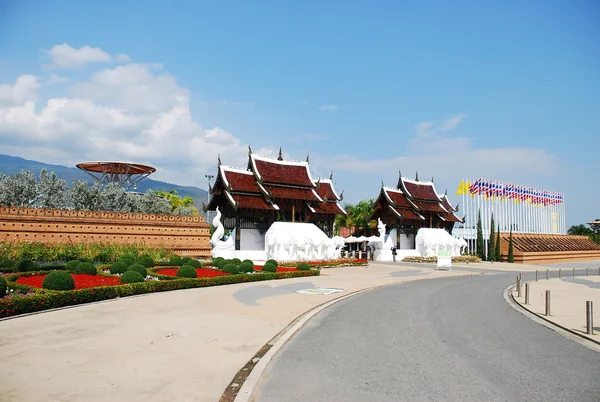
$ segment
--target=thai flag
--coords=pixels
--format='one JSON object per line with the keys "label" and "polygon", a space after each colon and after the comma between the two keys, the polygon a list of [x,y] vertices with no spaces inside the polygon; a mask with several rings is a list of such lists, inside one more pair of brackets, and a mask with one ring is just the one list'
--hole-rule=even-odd
{"label": "thai flag", "polygon": [[474,183],[472,183],[469,189],[469,192],[472,194],[479,194],[481,187],[481,179],[477,179]]}

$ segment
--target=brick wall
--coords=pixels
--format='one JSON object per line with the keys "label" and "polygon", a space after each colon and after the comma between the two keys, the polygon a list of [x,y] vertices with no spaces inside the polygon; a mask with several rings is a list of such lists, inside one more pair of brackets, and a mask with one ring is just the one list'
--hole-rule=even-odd
{"label": "brick wall", "polygon": [[109,212],[57,210],[28,208],[0,207],[0,241],[26,241],[51,243],[72,242],[89,242],[127,244],[137,243],[153,247],[173,248],[178,254],[200,257],[209,257],[211,248],[209,244],[209,226],[202,217]]}

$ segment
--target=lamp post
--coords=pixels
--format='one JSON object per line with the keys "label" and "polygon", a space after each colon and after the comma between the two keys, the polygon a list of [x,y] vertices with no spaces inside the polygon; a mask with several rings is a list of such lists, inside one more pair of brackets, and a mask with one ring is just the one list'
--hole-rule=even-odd
{"label": "lamp post", "polygon": [[[205,178],[207,178],[208,183],[207,192],[207,207],[210,200],[210,185],[211,181],[215,176],[212,174],[207,174],[206,173]],[[208,209],[206,212],[206,220],[210,225],[210,212]]]}

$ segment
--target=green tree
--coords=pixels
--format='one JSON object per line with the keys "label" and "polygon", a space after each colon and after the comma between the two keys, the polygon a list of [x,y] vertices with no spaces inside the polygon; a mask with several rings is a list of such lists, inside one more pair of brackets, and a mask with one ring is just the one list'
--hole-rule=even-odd
{"label": "green tree", "polygon": [[481,211],[479,209],[477,224],[477,255],[483,260],[487,259],[486,258],[485,247],[484,243],[482,227],[481,215]]}
{"label": "green tree", "polygon": [[492,212],[491,216],[490,227],[490,231],[488,247],[488,253],[487,257],[488,261],[494,261],[496,260],[495,255],[495,224],[493,214]]}
{"label": "green tree", "polygon": [[575,225],[570,227],[567,232],[570,235],[583,235],[587,236],[593,233],[592,229],[589,228],[582,224],[578,225]]}
{"label": "green tree", "polygon": [[501,243],[500,230],[499,226],[497,232],[496,230],[496,234],[495,253],[495,260],[499,262],[503,261],[502,260],[501,249]]}
{"label": "green tree", "polygon": [[348,215],[336,215],[335,220],[335,231],[338,235],[340,227],[353,227],[358,228],[375,227],[375,221],[370,219],[374,211],[373,205],[374,201],[370,199],[360,201],[356,204],[345,204],[344,207]]}
{"label": "green tree", "polygon": [[169,192],[161,191],[154,191],[155,194],[168,200],[170,204],[172,209],[172,213],[179,215],[186,215],[197,216],[198,212],[197,208],[193,205],[194,201],[191,196],[184,196],[186,197],[179,196],[176,190],[173,190]]}
{"label": "green tree", "polygon": [[508,255],[507,260],[510,263],[514,263],[514,250],[513,239],[512,230],[511,228],[509,239]]}

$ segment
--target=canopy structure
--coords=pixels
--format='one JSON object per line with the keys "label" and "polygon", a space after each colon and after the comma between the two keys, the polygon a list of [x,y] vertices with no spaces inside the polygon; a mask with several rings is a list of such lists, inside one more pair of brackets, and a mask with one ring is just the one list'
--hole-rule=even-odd
{"label": "canopy structure", "polygon": [[84,171],[96,180],[103,185],[115,182],[126,189],[135,189],[138,183],[156,171],[154,167],[146,165],[124,162],[106,162],[98,161],[96,162],[86,162],[77,164],[76,167]]}

